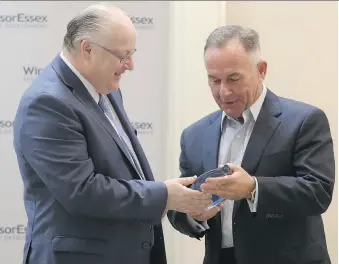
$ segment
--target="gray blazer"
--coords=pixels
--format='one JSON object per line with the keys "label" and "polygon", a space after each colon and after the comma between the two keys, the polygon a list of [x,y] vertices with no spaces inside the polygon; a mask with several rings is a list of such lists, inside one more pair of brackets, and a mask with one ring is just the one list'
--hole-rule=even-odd
{"label": "gray blazer", "polygon": [[[246,200],[235,201],[233,213],[233,237],[237,264],[304,264],[309,263],[326,264],[330,263],[326,243],[322,218],[321,214],[325,212],[330,204],[334,186],[335,170],[333,144],[328,121],[324,112],[317,108],[303,103],[277,96],[268,89],[267,94],[247,146],[241,166],[250,174],[257,177],[259,190],[257,213],[251,214]],[[217,111],[201,119],[184,130],[181,139],[180,169],[183,177],[200,174],[217,167],[217,158],[220,135],[221,111]],[[182,233],[192,237],[199,238],[205,235],[205,246],[206,250],[204,264],[218,264],[222,238],[220,213],[208,221],[210,228],[205,234],[188,221],[186,215],[171,210],[168,214],[171,224]]]}
{"label": "gray blazer", "polygon": [[24,185],[24,200],[28,221],[23,264],[91,264],[95,263],[106,264],[129,264],[133,263],[144,264],[165,264],[166,260],[161,222],[167,199],[167,190],[164,183],[155,182],[149,165],[140,144],[124,110],[120,90],[113,92],[108,96],[134,147],[147,181],[141,180],[131,162],[119,137],[110,123],[81,82],[58,55],[51,64],[41,73],[24,94],[19,105],[14,124],[14,145]]}

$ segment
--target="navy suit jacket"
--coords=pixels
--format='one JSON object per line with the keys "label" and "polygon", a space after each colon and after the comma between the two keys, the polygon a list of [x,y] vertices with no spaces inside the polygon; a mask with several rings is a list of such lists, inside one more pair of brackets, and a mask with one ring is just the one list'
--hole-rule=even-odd
{"label": "navy suit jacket", "polygon": [[[324,112],[314,106],[277,96],[268,89],[267,94],[247,146],[241,166],[250,174],[257,177],[259,192],[257,213],[251,214],[246,199],[235,201],[233,213],[233,239],[237,264],[298,264],[311,263],[326,264],[330,263],[326,243],[322,218],[321,214],[326,211],[331,202],[334,185],[335,171],[333,145],[328,121]],[[198,175],[217,167],[219,142],[221,134],[221,125],[222,111],[217,111],[201,119],[184,130],[181,139],[180,169],[183,177]],[[185,214],[171,211],[167,214],[171,224],[182,233],[192,237],[199,238],[205,235],[205,255],[204,264],[219,264],[219,253],[221,246],[222,237],[220,212],[207,222],[210,228],[207,232],[201,232],[198,227],[190,224]]]}
{"label": "navy suit jacket", "polygon": [[107,95],[130,139],[145,175],[146,181],[140,179],[136,170],[132,164],[119,137],[106,117],[82,83],[58,55],[51,64],[41,73],[24,94],[19,105],[14,124],[14,145],[24,185],[24,200],[28,221],[23,263],[34,264],[110,264],[114,263],[121,264],[165,264],[166,260],[161,223],[167,200],[167,189],[163,182],[155,182],[148,162],[140,144],[124,110],[120,90]]}

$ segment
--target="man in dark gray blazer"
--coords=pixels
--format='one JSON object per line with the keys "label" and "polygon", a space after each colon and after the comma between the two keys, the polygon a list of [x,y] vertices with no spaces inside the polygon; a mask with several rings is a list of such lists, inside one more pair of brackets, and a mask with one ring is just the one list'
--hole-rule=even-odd
{"label": "man in dark gray blazer", "polygon": [[203,191],[226,198],[223,204],[202,214],[189,214],[173,211],[168,212],[169,219],[173,226],[182,233],[199,239],[205,235],[205,253],[204,264],[297,264],[306,263],[329,264],[330,260],[328,253],[321,214],[326,211],[331,202],[334,184],[335,167],[334,162],[333,145],[328,120],[323,111],[311,105],[277,96],[262,83],[266,75],[267,63],[261,59],[260,52],[259,37],[256,31],[236,25],[221,26],[211,33],[206,42],[204,55],[209,84],[214,98],[221,110],[215,112],[203,118],[186,128],[182,133],[181,144],[180,169],[183,177],[198,175],[222,165],[229,164],[233,174],[224,177],[209,179],[202,186]]}
{"label": "man in dark gray blazer", "polygon": [[23,264],[133,264],[166,264],[166,259],[161,221],[168,209],[189,213],[201,212],[210,202],[210,195],[191,190],[185,186],[193,183],[195,178],[155,182],[148,162],[124,109],[119,86],[121,75],[127,70],[134,70],[132,55],[135,49],[136,35],[135,29],[129,17],[120,10],[110,5],[98,4],[85,9],[69,22],[63,45],[63,50],[32,84],[24,94],[20,102],[14,124],[14,145],[24,185],[24,199],[28,220],[27,232]]}

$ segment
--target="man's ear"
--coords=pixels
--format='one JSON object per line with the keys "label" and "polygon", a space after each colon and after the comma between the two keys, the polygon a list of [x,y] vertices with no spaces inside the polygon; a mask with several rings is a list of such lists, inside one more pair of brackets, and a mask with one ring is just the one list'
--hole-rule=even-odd
{"label": "man's ear", "polygon": [[267,62],[264,60],[260,60],[258,64],[257,65],[258,70],[261,83],[265,78],[267,73]]}

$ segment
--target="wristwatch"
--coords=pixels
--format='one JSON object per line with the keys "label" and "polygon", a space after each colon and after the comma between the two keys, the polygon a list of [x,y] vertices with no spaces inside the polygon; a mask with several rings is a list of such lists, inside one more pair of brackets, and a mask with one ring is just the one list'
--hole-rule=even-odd
{"label": "wristwatch", "polygon": [[256,187],[256,185],[257,183],[254,177],[252,176],[254,178],[255,182],[255,186],[253,190],[253,191],[250,192],[248,198],[247,196],[248,201],[249,199],[253,204],[255,200],[256,190],[257,185]]}

